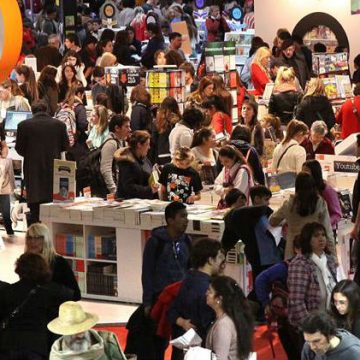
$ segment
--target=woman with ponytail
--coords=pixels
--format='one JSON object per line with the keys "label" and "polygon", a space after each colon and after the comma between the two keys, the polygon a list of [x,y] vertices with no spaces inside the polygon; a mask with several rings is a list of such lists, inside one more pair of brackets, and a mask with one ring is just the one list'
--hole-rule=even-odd
{"label": "woman with ponytail", "polygon": [[248,358],[252,348],[252,341],[254,328],[252,315],[249,304],[242,290],[235,280],[226,276],[218,276],[212,280],[206,295],[207,304],[215,311],[216,316],[216,320],[210,329],[207,336],[206,343],[206,347],[214,352],[218,360],[244,360]]}
{"label": "woman with ponytail", "polygon": [[35,74],[32,68],[26,65],[18,65],[15,70],[16,72],[16,79],[18,83],[20,88],[23,92],[25,97],[29,102],[30,106],[34,100],[38,100],[39,96],[38,94],[38,90],[36,81]]}

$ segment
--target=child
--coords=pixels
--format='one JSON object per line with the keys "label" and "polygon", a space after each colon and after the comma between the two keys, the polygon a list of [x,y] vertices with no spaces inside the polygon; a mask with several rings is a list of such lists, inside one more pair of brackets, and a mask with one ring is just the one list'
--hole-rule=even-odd
{"label": "child", "polygon": [[179,201],[185,203],[192,204],[196,201],[200,200],[201,196],[199,192],[203,189],[200,177],[197,171],[191,167],[191,163],[193,162],[194,158],[190,148],[186,147],[181,147],[175,151],[175,155],[171,163],[165,165],[161,173],[159,181],[161,185],[161,199],[167,201]]}

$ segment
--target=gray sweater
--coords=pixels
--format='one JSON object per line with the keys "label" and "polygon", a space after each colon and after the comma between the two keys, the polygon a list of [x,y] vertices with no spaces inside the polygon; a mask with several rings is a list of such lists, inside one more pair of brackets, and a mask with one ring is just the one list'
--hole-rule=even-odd
{"label": "gray sweater", "polygon": [[336,334],[337,337],[340,338],[340,344],[335,348],[330,350],[323,355],[317,355],[311,350],[309,344],[305,343],[302,351],[302,355],[301,360],[360,360],[360,340],[356,337],[345,330],[339,329]]}

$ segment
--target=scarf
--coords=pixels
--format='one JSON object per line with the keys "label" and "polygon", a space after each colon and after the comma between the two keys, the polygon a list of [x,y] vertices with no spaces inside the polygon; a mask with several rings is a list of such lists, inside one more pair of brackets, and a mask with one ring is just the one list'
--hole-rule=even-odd
{"label": "scarf", "polygon": [[311,254],[311,259],[320,270],[324,281],[327,294],[326,299],[326,307],[329,308],[332,290],[336,284],[336,280],[334,278],[327,265],[327,258],[325,253],[323,253],[320,257],[314,253]]}

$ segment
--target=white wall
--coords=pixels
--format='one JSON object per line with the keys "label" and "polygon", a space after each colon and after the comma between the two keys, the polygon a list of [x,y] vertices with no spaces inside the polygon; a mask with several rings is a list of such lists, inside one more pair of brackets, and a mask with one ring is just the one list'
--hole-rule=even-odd
{"label": "white wall", "polygon": [[360,15],[351,15],[351,0],[255,0],[255,19],[256,35],[261,37],[272,46],[273,40],[276,34],[277,28],[286,28],[291,32],[299,21],[308,14],[315,12],[324,12],[336,18],[343,27],[348,37],[350,48],[350,64],[352,67],[353,59],[360,51]]}

